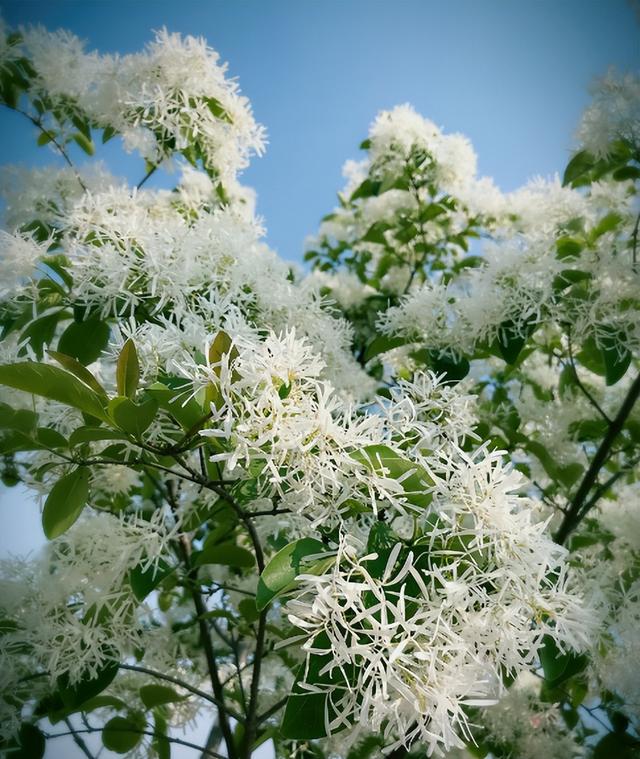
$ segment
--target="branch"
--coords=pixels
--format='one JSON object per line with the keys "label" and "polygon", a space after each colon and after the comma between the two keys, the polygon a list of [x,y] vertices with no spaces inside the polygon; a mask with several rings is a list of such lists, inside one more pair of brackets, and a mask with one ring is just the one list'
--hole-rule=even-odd
{"label": "branch", "polygon": [[[218,707],[219,723],[227,750],[229,759],[235,759],[236,753],[234,739],[229,720],[230,712],[225,704],[224,691],[219,678],[216,659],[205,616],[207,609],[197,584],[197,568],[192,567],[190,557],[191,546],[183,533],[179,538],[179,547],[188,577],[192,582],[191,595],[196,611],[201,642],[204,652],[214,695],[219,703]],[[170,506],[176,515],[177,509],[172,483],[167,482],[167,498]],[[238,721],[242,723],[244,719],[240,717]]]}
{"label": "branch", "polygon": [[583,384],[579,377],[573,356],[570,327],[568,325],[567,330],[568,350],[570,365],[573,373],[573,377],[577,386],[585,396],[591,404],[600,414],[609,425],[613,422],[604,411],[595,399]]}
{"label": "branch", "polygon": [[123,664],[120,664],[118,668],[147,674],[153,677],[170,682],[213,704],[219,708],[226,708],[228,713],[235,719],[242,720],[243,718],[236,712],[227,708],[226,705],[222,704],[213,696],[192,686],[179,678],[156,671],[143,666]]}
{"label": "branch", "polygon": [[587,509],[584,508],[591,488],[597,483],[597,479],[601,469],[604,465],[616,439],[640,395],[640,373],[633,382],[625,399],[616,416],[612,421],[587,471],[555,536],[556,542],[562,544],[584,517],[589,509],[594,505],[595,501],[590,501]]}
{"label": "branch", "polygon": [[[120,730],[117,728],[110,727],[109,729],[115,732],[125,732],[165,739],[171,743],[195,749],[201,752],[205,756],[213,757],[213,759],[227,759],[224,756],[210,749],[188,741],[168,736],[156,731],[146,730],[137,730],[132,727],[124,727]],[[83,733],[91,733],[102,732],[103,727],[86,727],[58,733],[44,733],[46,739],[51,739]]]}
{"label": "branch", "polygon": [[50,141],[57,149],[70,168],[72,169],[78,182],[83,190],[87,193],[88,189],[65,149],[57,140],[51,131],[46,129],[39,118],[35,118],[27,112],[21,109],[16,106],[12,106],[5,102],[1,104],[14,111],[24,116],[44,134],[46,134]]}
{"label": "branch", "polygon": [[78,731],[79,732],[71,722],[69,718],[64,718],[64,721],[73,737],[75,743],[88,759],[96,759],[92,753],[87,746],[84,740],[78,735]]}

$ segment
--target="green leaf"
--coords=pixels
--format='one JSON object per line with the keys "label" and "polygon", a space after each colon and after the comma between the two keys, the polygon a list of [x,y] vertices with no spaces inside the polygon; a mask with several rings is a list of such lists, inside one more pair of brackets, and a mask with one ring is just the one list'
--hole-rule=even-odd
{"label": "green leaf", "polygon": [[194,566],[200,566],[206,564],[213,564],[245,568],[253,567],[255,562],[254,556],[251,552],[232,543],[225,543],[218,545],[211,545],[207,546],[201,551],[194,555]]}
{"label": "green leaf", "polygon": [[120,353],[117,364],[116,373],[117,389],[119,395],[133,398],[137,390],[140,376],[139,365],[136,348],[133,341],[130,337],[125,343]]}
{"label": "green leaf", "polygon": [[589,336],[584,341],[581,348],[576,357],[585,368],[592,372],[601,376],[605,376],[606,370],[603,354],[593,336]]}
{"label": "green leaf", "polygon": [[65,369],[74,375],[95,392],[106,399],[106,392],[91,372],[76,359],[59,352],[50,350],[46,352]]}
{"label": "green leaf", "polygon": [[601,328],[600,349],[604,365],[606,384],[610,386],[614,384],[624,376],[631,362],[632,357],[632,353],[620,339],[620,335],[614,328]]}
{"label": "green leaf", "polygon": [[238,351],[233,344],[231,337],[225,332],[220,330],[209,347],[208,356],[209,363],[213,366],[213,371],[220,377],[220,363],[224,355],[229,354],[229,363],[232,363],[238,355]]}
{"label": "green leaf", "polygon": [[554,688],[585,669],[588,663],[588,657],[584,655],[579,655],[569,651],[561,654],[552,636],[546,635],[542,646],[539,653],[540,661],[544,674],[547,685]]}
{"label": "green leaf", "polygon": [[379,354],[383,353],[406,344],[409,340],[405,337],[391,337],[384,335],[380,335],[373,340],[367,347],[364,354],[364,361],[367,362]]}
{"label": "green leaf", "polygon": [[94,155],[95,149],[92,141],[85,135],[80,132],[77,132],[72,135],[72,138],[77,144],[87,155],[92,156]]}
{"label": "green leaf", "polygon": [[626,733],[614,732],[606,735],[598,742],[593,751],[592,755],[592,759],[638,759],[640,745],[639,741]]}
{"label": "green leaf", "polygon": [[150,396],[140,404],[134,402],[127,397],[118,396],[110,401],[108,405],[108,411],[115,424],[121,429],[138,438],[145,432],[154,420],[159,408],[157,400]]}
{"label": "green leaf", "polygon": [[90,475],[88,467],[79,467],[56,482],[45,501],[42,518],[44,532],[47,538],[51,540],[62,534],[77,520],[86,504],[89,493],[89,479]]}
{"label": "green leaf", "polygon": [[314,538],[300,538],[282,548],[269,562],[260,576],[256,597],[256,606],[260,612],[267,607],[274,598],[281,595],[293,586],[296,578],[299,574],[320,574],[335,561],[335,555],[319,558],[328,552],[327,546]]}
{"label": "green leaf", "polygon": [[101,693],[111,684],[119,670],[119,664],[115,661],[109,661],[99,670],[95,676],[86,675],[73,685],[69,684],[65,677],[59,678],[59,692],[65,706],[69,709],[76,709],[97,696]]}
{"label": "green leaf", "polygon": [[244,619],[250,624],[257,620],[260,614],[256,606],[255,598],[243,598],[238,604],[238,610]]}
{"label": "green leaf", "polygon": [[568,237],[564,237],[557,240],[556,245],[556,249],[557,251],[556,256],[559,260],[563,260],[567,258],[577,258],[580,254],[583,248],[582,243],[574,238]]}
{"label": "green leaf", "polygon": [[179,695],[173,688],[164,685],[156,684],[149,684],[141,687],[139,691],[140,697],[145,707],[148,709],[161,705],[183,701],[187,697]]}
{"label": "green leaf", "polygon": [[42,146],[46,145],[50,142],[55,138],[55,134],[51,131],[47,130],[43,130],[39,135],[37,139],[37,145]]}
{"label": "green leaf", "polygon": [[[320,574],[326,567],[326,559],[321,560],[317,558],[309,561],[308,556],[327,554],[327,547],[321,542],[312,538],[302,538],[288,544],[273,556],[266,566],[259,579],[256,595],[256,607],[260,611],[267,607],[272,600],[290,588],[299,574],[304,573]],[[317,571],[320,566],[324,567],[321,571]],[[331,557],[331,562],[335,561],[335,557]]]}
{"label": "green leaf", "polygon": [[46,741],[44,736],[40,729],[35,725],[24,722],[21,726],[17,736],[12,740],[5,755],[9,759],[43,759],[46,746]]}
{"label": "green leaf", "polygon": [[[65,312],[60,310],[41,317],[32,321],[21,334],[19,340],[20,343],[27,341],[29,345],[38,359],[42,359],[44,345],[48,345],[53,340],[58,322]],[[26,349],[21,347],[20,354],[21,356],[26,354]]]}
{"label": "green leaf", "polygon": [[117,131],[113,126],[108,126],[103,130],[102,139],[102,143],[104,144],[114,137],[117,133]]}
{"label": "green leaf", "polygon": [[169,564],[161,559],[156,566],[148,566],[143,570],[143,565],[139,565],[129,571],[129,582],[135,596],[139,601],[143,601],[159,584],[175,570],[175,566]]}
{"label": "green leaf", "polygon": [[139,720],[117,716],[107,722],[102,731],[102,740],[105,748],[120,754],[126,754],[137,746],[143,736],[140,731],[143,729]]}
{"label": "green leaf", "polygon": [[83,365],[91,364],[100,357],[108,342],[110,333],[110,327],[106,322],[96,319],[91,319],[81,322],[72,322],[62,334],[58,343],[58,352],[76,359]]}
{"label": "green leaf", "polygon": [[199,404],[190,396],[193,390],[192,385],[182,380],[167,378],[163,383],[157,382],[146,389],[147,394],[155,398],[162,409],[171,414],[184,430],[190,430],[199,422],[203,422],[203,413]]}
{"label": "green leaf", "polygon": [[433,484],[432,478],[423,467],[405,458],[387,446],[383,445],[370,445],[351,453],[351,457],[364,464],[374,473],[400,482],[406,498],[408,502],[417,507],[425,508],[432,500],[431,494],[426,492],[427,488]]}
{"label": "green leaf", "polygon": [[613,172],[613,178],[617,181],[636,180],[640,179],[640,168],[633,166],[625,166],[620,168]]}
{"label": "green leaf", "polygon": [[517,328],[513,321],[509,320],[502,323],[499,328],[497,341],[499,352],[507,363],[511,365],[515,364],[521,351],[530,335],[535,331],[537,324],[529,322]]}
{"label": "green leaf", "polygon": [[619,225],[622,220],[621,216],[615,213],[606,214],[591,231],[589,236],[592,242],[607,232],[612,231]]}
{"label": "green leaf", "polygon": [[87,426],[78,428],[72,432],[69,438],[69,446],[72,447],[88,442],[111,440],[127,440],[127,436],[118,431],[100,427],[91,427]]}
{"label": "green leaf", "polygon": [[99,396],[85,384],[71,374],[56,367],[36,362],[21,362],[0,366],[0,384],[57,401],[69,406],[75,407],[88,414],[104,421],[109,421]]}
{"label": "green leaf", "polygon": [[567,166],[563,178],[563,185],[573,184],[584,177],[593,167],[595,163],[595,158],[587,150],[582,150],[574,155]]}

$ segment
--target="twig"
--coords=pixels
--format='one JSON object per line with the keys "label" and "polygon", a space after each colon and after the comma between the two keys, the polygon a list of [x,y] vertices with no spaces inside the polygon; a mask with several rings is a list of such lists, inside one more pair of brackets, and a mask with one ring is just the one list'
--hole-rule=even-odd
{"label": "twig", "polygon": [[73,737],[75,743],[88,759],[96,759],[92,753],[89,749],[84,740],[78,735],[78,731],[67,716],[66,718],[65,716],[64,721]]}
{"label": "twig", "polygon": [[[616,416],[612,421],[597,451],[574,496],[570,506],[555,536],[556,542],[562,544],[583,518],[588,510],[583,508],[592,487],[596,484],[599,473],[606,461],[612,447],[618,435],[622,429],[640,394],[640,373],[633,382],[625,399]],[[590,509],[596,501],[592,501],[589,506]]]}

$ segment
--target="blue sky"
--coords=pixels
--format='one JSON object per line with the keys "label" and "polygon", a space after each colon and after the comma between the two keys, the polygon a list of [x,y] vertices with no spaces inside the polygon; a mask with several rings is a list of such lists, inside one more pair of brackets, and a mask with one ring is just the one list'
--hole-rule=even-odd
{"label": "blue sky", "polygon": [[[640,64],[640,27],[631,5],[624,0],[331,0],[195,0],[167,1],[71,0],[0,2],[5,18],[12,25],[31,23],[68,28],[102,51],[133,52],[149,40],[152,29],[166,25],[170,30],[204,36],[228,64],[252,102],[257,119],[267,126],[270,143],[265,157],[255,160],[243,180],[258,190],[258,211],[266,220],[269,242],[285,259],[300,259],[304,237],[316,229],[319,218],[333,206],[344,160],[353,157],[377,111],[407,101],[448,131],[461,131],[471,138],[479,155],[480,173],[492,175],[504,190],[513,189],[534,175],[562,171],[570,153],[575,125],[588,98],[587,85],[610,65],[626,71]],[[26,163],[51,161],[50,152],[34,148],[31,130],[17,117],[0,113],[0,163],[19,160]],[[115,172],[139,179],[142,171],[140,160],[113,155]]]}

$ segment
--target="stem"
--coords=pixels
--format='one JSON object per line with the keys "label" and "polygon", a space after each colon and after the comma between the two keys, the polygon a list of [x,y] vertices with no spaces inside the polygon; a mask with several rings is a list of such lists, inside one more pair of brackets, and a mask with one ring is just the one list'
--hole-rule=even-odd
{"label": "stem", "polygon": [[69,718],[65,718],[64,722],[72,735],[74,741],[79,748],[85,756],[89,759],[96,759],[92,753],[87,746],[84,740],[78,735],[78,731],[71,722]]}
{"label": "stem", "polygon": [[[233,735],[229,720],[230,713],[225,704],[224,691],[219,678],[215,654],[212,643],[207,622],[204,616],[208,611],[197,584],[197,568],[192,567],[190,557],[191,546],[183,533],[179,538],[179,547],[191,586],[190,591],[197,615],[201,642],[204,652],[214,695],[219,703],[218,707],[219,723],[226,747],[229,759],[235,759],[236,753]],[[171,481],[167,485],[167,496],[170,506],[176,515],[177,507]]]}
{"label": "stem", "polygon": [[615,440],[622,429],[640,394],[640,373],[633,382],[625,399],[616,416],[612,421],[587,471],[555,536],[556,542],[562,544],[582,520],[588,511],[596,503],[593,498],[587,503],[587,498],[591,489],[597,481],[598,476],[607,459]]}

